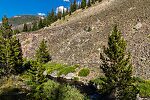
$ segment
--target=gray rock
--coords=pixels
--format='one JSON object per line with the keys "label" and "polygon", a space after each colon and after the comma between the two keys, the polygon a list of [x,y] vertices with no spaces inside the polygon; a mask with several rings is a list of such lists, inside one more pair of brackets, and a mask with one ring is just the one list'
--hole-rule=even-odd
{"label": "gray rock", "polygon": [[75,76],[75,74],[73,73],[69,73],[63,78],[69,79],[73,79]]}

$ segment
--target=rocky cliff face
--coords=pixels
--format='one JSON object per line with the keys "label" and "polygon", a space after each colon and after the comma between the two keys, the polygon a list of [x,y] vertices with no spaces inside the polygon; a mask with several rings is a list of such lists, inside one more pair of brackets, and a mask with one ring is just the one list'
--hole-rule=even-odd
{"label": "rocky cliff face", "polygon": [[75,64],[80,64],[83,66],[98,67],[100,63],[99,54],[103,50],[102,47],[107,45],[107,40],[108,36],[111,32],[112,28],[114,24],[118,24],[119,30],[123,33],[123,37],[126,39],[128,46],[128,51],[130,51],[132,56],[132,60],[134,68],[134,75],[145,78],[150,79],[150,0],[104,0],[100,3],[95,5],[90,8],[83,10],[79,10],[70,16],[67,16],[65,20],[60,20],[55,23],[51,26],[34,32],[26,33],[22,33],[18,35],[18,36],[22,43],[23,51],[25,57],[34,58],[35,50],[38,46],[39,42],[44,38],[46,39],[49,48],[49,52],[51,53],[53,61],[62,63]]}

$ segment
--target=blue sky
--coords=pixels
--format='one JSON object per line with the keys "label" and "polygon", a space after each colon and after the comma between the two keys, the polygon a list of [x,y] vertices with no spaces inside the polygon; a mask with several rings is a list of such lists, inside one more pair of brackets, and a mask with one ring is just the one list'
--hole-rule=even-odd
{"label": "blue sky", "polygon": [[60,6],[69,7],[70,3],[71,2],[67,2],[70,0],[0,0],[0,19],[1,19],[3,15],[7,15],[7,17],[13,17],[11,16],[21,15],[32,14],[36,15],[38,13],[43,13],[47,14],[53,7],[55,9]]}

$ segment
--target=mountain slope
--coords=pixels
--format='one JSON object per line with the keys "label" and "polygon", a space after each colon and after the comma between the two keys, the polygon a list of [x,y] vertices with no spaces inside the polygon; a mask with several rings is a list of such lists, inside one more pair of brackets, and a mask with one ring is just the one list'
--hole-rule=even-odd
{"label": "mountain slope", "polygon": [[[128,49],[131,53],[132,57],[132,61],[135,68],[134,71],[134,75],[145,78],[150,79],[150,36],[149,38],[150,32],[150,0],[103,0],[100,4],[96,4],[88,9],[76,11],[73,15],[67,16],[65,21],[60,20],[55,23],[50,27],[42,29],[41,30],[29,33],[25,33],[18,35],[21,41],[23,49],[24,56],[32,58],[35,54],[35,50],[38,46],[38,44],[44,37],[47,41],[48,47],[54,61],[63,63],[74,64],[80,64],[83,66],[98,67],[100,62],[99,57],[99,53],[103,50],[102,48],[107,45],[107,39],[112,29],[113,25],[117,23],[119,25],[119,29],[123,34],[123,35],[127,41]],[[91,31],[87,30],[91,27]]]}

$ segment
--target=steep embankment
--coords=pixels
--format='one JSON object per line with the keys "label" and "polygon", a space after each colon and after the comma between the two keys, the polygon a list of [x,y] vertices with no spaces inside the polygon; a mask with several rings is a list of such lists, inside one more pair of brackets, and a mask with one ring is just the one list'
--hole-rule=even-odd
{"label": "steep embankment", "polygon": [[[44,37],[47,41],[48,47],[54,61],[63,63],[76,64],[80,64],[84,66],[94,67],[99,66],[99,53],[103,50],[102,47],[107,44],[107,39],[112,29],[112,27],[116,22],[119,26],[119,30],[123,33],[123,35],[127,41],[128,45],[128,50],[131,52],[133,60],[133,64],[135,68],[134,75],[150,79],[150,16],[150,0],[103,0],[100,4],[96,4],[90,8],[83,10],[79,10],[70,16],[67,16],[65,20],[60,20],[55,23],[50,27],[42,29],[41,30],[29,33],[23,33],[17,36],[21,39],[24,55],[26,57],[33,57],[35,53],[35,50],[38,46],[38,44]],[[91,30],[89,31],[89,27]]]}

